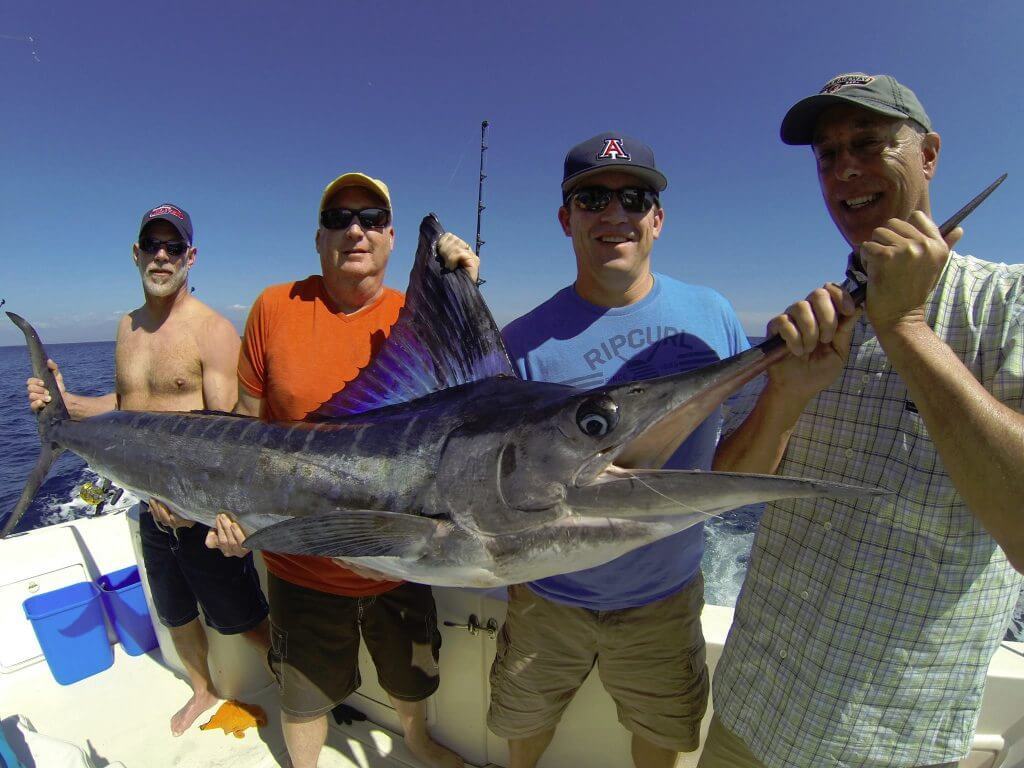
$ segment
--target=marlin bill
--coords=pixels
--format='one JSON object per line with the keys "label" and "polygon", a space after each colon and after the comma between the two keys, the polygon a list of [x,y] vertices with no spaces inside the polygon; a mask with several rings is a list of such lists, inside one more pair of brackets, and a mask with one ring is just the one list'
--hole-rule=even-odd
{"label": "marlin bill", "polygon": [[497,328],[478,290],[463,271],[444,271],[435,248],[443,229],[432,214],[423,220],[405,306],[378,354],[361,374],[301,423],[274,424],[218,412],[160,413],[117,411],[79,421],[69,419],[37,334],[21,317],[7,313],[26,335],[35,377],[43,379],[53,398],[38,415],[42,453],[2,534],[12,531],[59,453],[67,449],[84,458],[95,471],[144,498],[160,498],[178,515],[212,526],[218,513],[226,513],[240,524],[252,549],[340,558],[406,580],[436,585],[499,586],[592,567],[738,506],[790,497],[861,497],[885,491],[796,478],[677,470],[621,470],[613,463],[630,441],[651,427],[671,431],[679,443],[731,393],[766,368],[770,360],[757,348],[695,371],[585,391],[562,385],[521,380],[511,365]]}

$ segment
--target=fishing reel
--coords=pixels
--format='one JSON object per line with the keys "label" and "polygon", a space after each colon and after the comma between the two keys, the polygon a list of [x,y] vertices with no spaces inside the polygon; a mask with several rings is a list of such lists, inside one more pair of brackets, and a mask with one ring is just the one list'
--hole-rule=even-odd
{"label": "fishing reel", "polygon": [[95,484],[90,481],[86,481],[76,489],[78,498],[96,509],[91,513],[97,515],[102,513],[104,506],[108,505],[115,505],[121,498],[123,494],[123,489],[113,485],[109,479],[101,478]]}

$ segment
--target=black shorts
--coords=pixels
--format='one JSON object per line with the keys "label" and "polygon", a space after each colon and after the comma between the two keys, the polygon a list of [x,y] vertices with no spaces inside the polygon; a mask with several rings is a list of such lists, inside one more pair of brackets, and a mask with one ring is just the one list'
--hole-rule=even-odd
{"label": "black shorts", "polygon": [[296,585],[268,573],[268,590],[271,607],[271,648],[268,660],[281,688],[281,710],[296,717],[310,717],[327,713],[359,687],[358,653],[361,635],[374,662],[381,687],[396,700],[419,701],[434,693],[439,685],[438,661],[441,638],[437,628],[436,609],[430,586],[406,583],[377,596],[350,597],[321,592]]}
{"label": "black shorts", "polygon": [[160,622],[167,627],[181,627],[199,616],[197,602],[202,607],[207,625],[222,634],[228,635],[244,632],[257,626],[268,615],[268,606],[261,589],[257,572],[250,554],[243,558],[229,557],[204,545],[210,528],[198,523],[191,527],[166,530],[155,521],[145,502],[140,502],[140,529],[143,553],[150,589]]}

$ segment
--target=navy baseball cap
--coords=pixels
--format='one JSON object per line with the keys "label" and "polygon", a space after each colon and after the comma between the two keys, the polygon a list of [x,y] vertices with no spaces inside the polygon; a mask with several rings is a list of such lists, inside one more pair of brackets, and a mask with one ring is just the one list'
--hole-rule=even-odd
{"label": "navy baseball cap", "polygon": [[172,224],[190,246],[193,240],[193,229],[189,214],[181,207],[171,203],[162,203],[149,210],[143,215],[139,230],[140,237],[145,227],[150,223],[156,220],[164,220]]}
{"label": "navy baseball cap", "polygon": [[827,82],[817,94],[803,99],[790,108],[783,120],[780,133],[783,142],[792,145],[812,144],[814,131],[818,118],[823,111],[838,104],[852,104],[889,117],[912,119],[927,131],[931,131],[931,121],[914,92],[889,75],[872,75],[856,72],[836,76]]}
{"label": "navy baseball cap", "polygon": [[668,182],[665,176],[656,168],[653,150],[641,141],[619,133],[605,132],[578,144],[569,150],[565,158],[562,191],[565,195],[593,175],[610,170],[619,170],[639,177],[660,193],[667,187]]}

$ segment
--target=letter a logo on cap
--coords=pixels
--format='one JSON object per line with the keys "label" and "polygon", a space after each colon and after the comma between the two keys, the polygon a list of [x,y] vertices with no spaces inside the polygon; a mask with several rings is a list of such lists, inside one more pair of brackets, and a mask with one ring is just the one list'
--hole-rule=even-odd
{"label": "letter a logo on cap", "polygon": [[597,155],[597,159],[609,159],[618,160],[620,159],[629,161],[631,157],[623,148],[621,140],[616,138],[610,138],[605,140],[604,146],[601,152]]}

